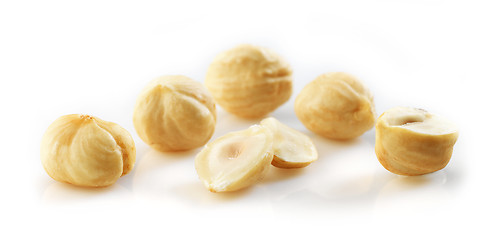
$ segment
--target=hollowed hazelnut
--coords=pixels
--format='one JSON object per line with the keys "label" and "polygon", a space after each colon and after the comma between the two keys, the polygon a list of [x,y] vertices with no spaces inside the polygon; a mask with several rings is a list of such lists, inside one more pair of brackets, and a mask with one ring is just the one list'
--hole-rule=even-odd
{"label": "hollowed hazelnut", "polygon": [[421,175],[437,171],[445,167],[448,163],[452,155],[454,143],[457,141],[458,133],[456,126],[444,118],[432,114],[422,109],[403,107],[395,107],[383,113],[376,122],[376,136],[375,151],[379,161],[387,170],[396,174],[403,175]]}

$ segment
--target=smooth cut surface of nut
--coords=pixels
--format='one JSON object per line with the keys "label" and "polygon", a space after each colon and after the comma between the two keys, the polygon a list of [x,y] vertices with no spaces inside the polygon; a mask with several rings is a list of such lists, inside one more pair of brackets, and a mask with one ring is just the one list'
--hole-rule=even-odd
{"label": "smooth cut surface of nut", "polygon": [[45,132],[41,142],[41,153],[40,153],[42,164],[49,176],[58,181],[86,187],[102,187],[111,185],[116,182],[119,178],[132,170],[135,164],[136,152],[134,141],[129,133],[123,128],[117,124],[99,119],[99,118],[87,115],[72,114],[63,116],[54,121]]}
{"label": "smooth cut surface of nut", "polygon": [[376,134],[375,151],[379,161],[386,169],[393,173],[401,175],[421,175],[437,171],[444,168],[448,163],[452,155],[454,145],[458,137],[458,131],[456,126],[444,118],[432,114],[422,109],[403,107],[395,107],[383,113],[376,122]]}
{"label": "smooth cut surface of nut", "polygon": [[300,121],[311,131],[326,138],[341,140],[351,139],[359,136],[373,127],[376,117],[372,95],[362,82],[350,75],[338,72],[339,73],[328,73],[321,75],[304,87],[297,97],[294,106],[295,112]]}
{"label": "smooth cut surface of nut", "polygon": [[240,131],[229,133],[207,144],[203,150],[195,157],[195,167],[200,178],[208,189],[212,192],[224,192],[235,191],[250,186],[263,178],[269,169],[273,158],[272,141],[272,133],[266,127],[255,125],[248,129]]}
{"label": "smooth cut surface of nut", "polygon": [[227,111],[240,117],[247,118],[255,118],[262,117],[273,111],[288,100],[292,93],[292,71],[289,65],[282,58],[272,51],[268,49],[251,45],[240,45],[218,55],[211,64],[207,73],[205,83],[208,89],[212,94],[216,102]]}
{"label": "smooth cut surface of nut", "polygon": [[214,100],[206,89],[202,84],[184,76],[176,75],[170,76],[162,76],[150,82],[140,94],[137,99],[133,116],[133,120],[135,128],[140,138],[154,149],[165,152],[174,151],[190,150],[201,146],[208,142],[214,132],[216,121],[216,109]]}
{"label": "smooth cut surface of nut", "polygon": [[302,133],[283,124],[273,117],[269,117],[261,121],[261,125],[270,129],[273,134],[273,142],[274,156],[272,162],[273,166],[281,168],[298,168],[305,167],[318,159],[318,154],[315,146],[309,137]]}

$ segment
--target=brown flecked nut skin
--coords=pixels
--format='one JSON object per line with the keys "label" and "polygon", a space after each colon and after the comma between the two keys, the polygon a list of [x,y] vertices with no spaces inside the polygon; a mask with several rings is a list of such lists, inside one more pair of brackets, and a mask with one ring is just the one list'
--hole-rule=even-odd
{"label": "brown flecked nut skin", "polygon": [[123,128],[117,124],[105,121],[93,116],[76,114],[72,114],[63,116],[54,121],[46,131],[42,139],[40,157],[43,166],[49,176],[58,181],[86,187],[104,187],[114,184],[119,178],[132,170],[135,164],[136,152],[134,141],[129,133]]}
{"label": "brown flecked nut skin", "polygon": [[218,55],[210,65],[206,77],[205,84],[217,103],[228,112],[243,118],[257,118],[262,117],[273,111],[287,101],[290,97],[292,93],[292,71],[288,63],[271,50],[261,47],[246,44],[235,47]]}
{"label": "brown flecked nut skin", "polygon": [[358,137],[374,126],[376,115],[372,95],[362,82],[345,73],[338,72],[336,73],[327,73],[321,75],[304,87],[295,100],[294,110],[298,118],[310,131],[327,138],[339,140],[346,140]]}
{"label": "brown flecked nut skin", "polygon": [[451,158],[453,151],[453,147],[457,140],[458,134],[457,129],[450,123],[421,109],[396,107],[387,111],[380,116],[376,124],[376,134],[375,151],[379,161],[385,169],[396,174],[410,176],[421,175],[437,171],[443,169],[448,163]]}
{"label": "brown flecked nut skin", "polygon": [[148,145],[157,150],[164,152],[189,150],[202,146],[209,141],[214,132],[216,121],[216,111],[215,102],[207,90],[202,84],[184,76],[178,75],[171,75],[169,76],[163,76],[153,80],[147,85],[138,97],[136,103],[133,116],[133,122],[138,135]]}

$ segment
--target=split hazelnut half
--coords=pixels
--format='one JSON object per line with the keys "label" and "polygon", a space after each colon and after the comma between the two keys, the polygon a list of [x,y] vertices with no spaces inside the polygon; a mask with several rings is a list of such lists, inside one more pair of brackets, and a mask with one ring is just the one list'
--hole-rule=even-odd
{"label": "split hazelnut half", "polygon": [[229,133],[207,144],[201,152],[195,157],[195,167],[200,178],[208,189],[212,192],[226,192],[238,190],[250,186],[263,178],[269,169],[273,158],[272,139],[272,133],[265,127],[259,125],[255,125],[245,130]]}
{"label": "split hazelnut half", "polygon": [[99,118],[87,115],[72,114],[63,116],[54,121],[48,128],[43,136],[41,143],[41,151],[40,155],[43,166],[49,176],[58,181],[86,187],[102,187],[111,185],[117,181],[117,179],[131,171],[134,166],[136,155],[136,151],[134,142],[130,134],[123,128],[117,124],[99,119]]}
{"label": "split hazelnut half", "polygon": [[444,168],[448,163],[452,155],[454,145],[458,137],[458,131],[456,126],[447,120],[439,116],[430,113],[422,109],[403,107],[395,107],[383,113],[376,122],[376,132],[375,151],[379,161],[386,169],[393,173],[401,175],[421,175],[437,171]]}
{"label": "split hazelnut half", "polygon": [[273,166],[281,168],[300,168],[305,167],[318,159],[318,154],[315,146],[309,137],[302,133],[283,124],[273,117],[269,117],[261,121],[261,125],[270,129],[273,134],[273,142],[274,156],[272,162]]}

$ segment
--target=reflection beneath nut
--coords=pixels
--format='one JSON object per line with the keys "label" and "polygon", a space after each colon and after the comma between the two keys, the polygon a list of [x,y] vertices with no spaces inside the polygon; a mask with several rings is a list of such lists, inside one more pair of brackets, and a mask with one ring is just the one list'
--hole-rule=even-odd
{"label": "reflection beneath nut", "polygon": [[117,199],[121,199],[120,201],[127,198],[131,196],[130,191],[125,188],[117,183],[107,187],[98,188],[82,187],[77,186],[65,183],[58,182],[54,181],[44,190],[41,200],[42,203],[49,204],[66,204],[77,203],[82,201],[86,202],[90,200],[103,201],[114,201]]}
{"label": "reflection beneath nut", "polygon": [[146,152],[135,167],[133,174],[132,187],[133,193],[136,197],[158,199],[166,200],[171,199],[167,190],[171,186],[183,181],[187,178],[190,179],[195,176],[194,162],[193,161],[195,154],[199,151],[198,149],[189,151],[165,153],[151,149]]}
{"label": "reflection beneath nut", "polygon": [[269,171],[266,176],[265,176],[261,182],[261,183],[266,184],[267,184],[275,182],[284,181],[290,179],[295,178],[305,173],[308,167],[302,168],[288,169],[284,169],[275,167],[271,167]]}
{"label": "reflection beneath nut", "polygon": [[204,186],[201,181],[193,181],[182,184],[175,185],[171,189],[172,192],[186,201],[191,205],[199,207],[207,205],[216,205],[221,203],[234,201],[239,200],[244,200],[243,197],[249,194],[254,190],[255,186],[251,186],[237,191],[231,192],[227,192],[213,193],[207,190]]}
{"label": "reflection beneath nut", "polygon": [[393,193],[397,194],[406,191],[415,190],[420,187],[422,191],[424,188],[435,187],[443,186],[446,182],[446,173],[443,171],[435,172],[435,173],[418,176],[402,176],[393,174],[392,179],[387,182],[384,187],[380,190],[380,194],[393,194]]}
{"label": "reflection beneath nut", "polygon": [[370,143],[360,140],[354,140],[342,143],[347,145],[347,147],[340,146],[343,150],[339,150],[335,153],[329,153],[330,159],[321,159],[326,162],[320,168],[321,174],[326,177],[316,179],[317,181],[311,190],[329,199],[344,200],[348,202],[369,199],[369,196],[373,190],[373,185],[375,178],[374,173],[377,163],[372,148],[367,146]]}
{"label": "reflection beneath nut", "polygon": [[374,215],[387,216],[411,214],[424,214],[444,206],[447,205],[450,195],[448,190],[445,186],[447,182],[446,172],[440,171],[435,173],[419,176],[412,176],[412,177],[393,175],[391,179],[386,181],[385,185],[381,188],[376,199],[374,210]]}

